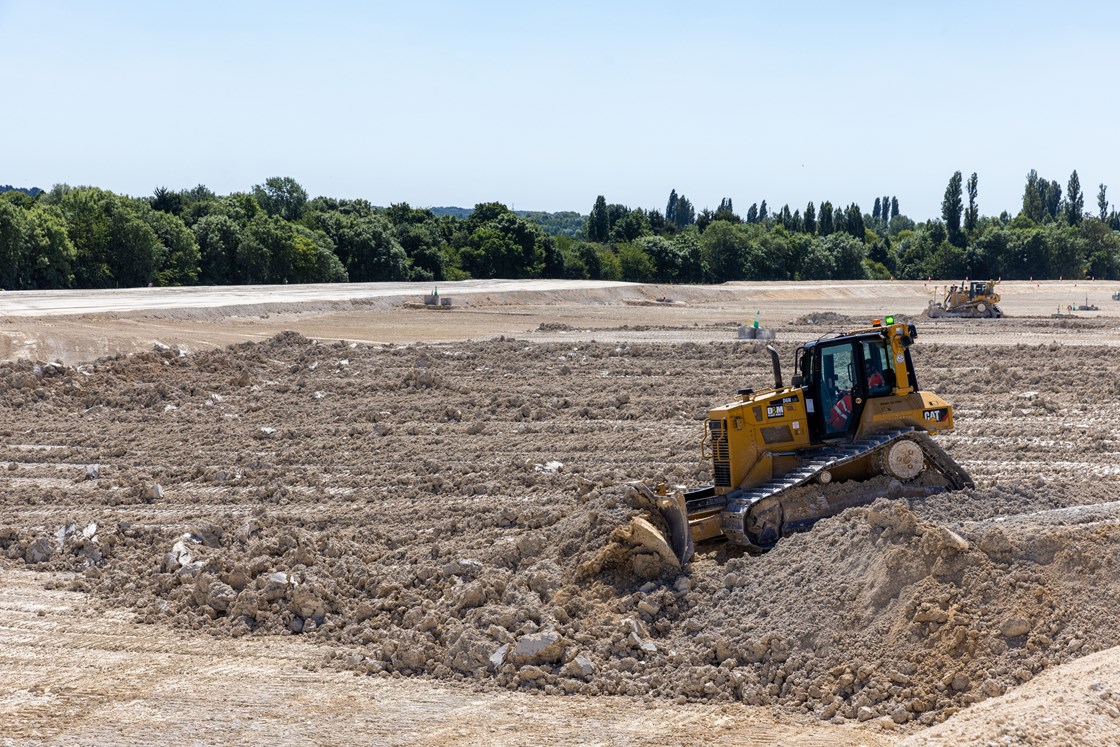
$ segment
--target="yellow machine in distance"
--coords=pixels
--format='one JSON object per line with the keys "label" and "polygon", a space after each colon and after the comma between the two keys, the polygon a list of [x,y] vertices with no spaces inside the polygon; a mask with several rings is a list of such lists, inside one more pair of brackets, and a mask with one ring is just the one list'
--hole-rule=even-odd
{"label": "yellow machine in distance", "polygon": [[999,281],[972,281],[965,284],[949,286],[941,303],[930,300],[927,315],[931,318],[1000,318],[1004,315],[998,304],[1001,299],[994,287]]}
{"label": "yellow machine in distance", "polygon": [[[768,346],[773,361],[774,387],[762,389],[740,389],[736,401],[710,409],[702,451],[712,468],[712,484],[690,490],[653,496],[669,525],[673,550],[682,563],[693,554],[694,543],[722,535],[744,547],[764,551],[784,536],[853,505],[868,503],[881,495],[882,491],[847,491],[830,498],[826,486],[833,481],[866,480],[884,473],[905,484],[930,467],[940,474],[947,489],[974,487],[971,478],[929,435],[953,428],[953,406],[934,393],[920,390],[909,351],[917,332],[914,325],[895,323],[888,317],[886,325],[875,321],[871,327],[807,342],[796,349],[796,373],[788,386],[783,384],[777,350]],[[794,489],[813,481],[821,486],[821,494],[807,500]]]}

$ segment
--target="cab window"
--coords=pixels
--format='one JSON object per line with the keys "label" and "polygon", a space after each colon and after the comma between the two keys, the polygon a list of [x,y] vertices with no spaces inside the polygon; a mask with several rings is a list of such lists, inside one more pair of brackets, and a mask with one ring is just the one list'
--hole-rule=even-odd
{"label": "cab window", "polygon": [[893,370],[885,340],[870,340],[862,342],[865,377],[869,396],[880,396],[890,392],[893,388]]}

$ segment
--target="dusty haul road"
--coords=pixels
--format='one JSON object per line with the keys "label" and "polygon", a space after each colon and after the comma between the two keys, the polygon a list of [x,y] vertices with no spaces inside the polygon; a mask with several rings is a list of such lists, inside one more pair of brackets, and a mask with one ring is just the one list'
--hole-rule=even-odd
{"label": "dusty haul road", "polygon": [[[160,291],[88,300],[0,293],[0,561],[0,745],[161,743],[462,744],[777,744],[799,745],[1120,744],[1117,548],[1120,305],[1107,284],[1002,284],[1006,320],[924,320],[917,315],[936,291],[922,283],[748,284],[703,288],[601,284],[497,285],[440,286],[452,309],[416,308],[421,287],[317,288]],[[761,310],[786,364],[800,342],[892,312],[920,325],[914,353],[920,384],[955,403],[959,428],[940,441],[975,477],[977,489],[850,510],[756,558],[719,545],[704,547],[682,576],[656,576],[612,535],[633,513],[627,480],[707,481],[698,447],[706,408],[771,377],[768,359],[735,340],[735,325]],[[1088,298],[1103,310],[1051,317]]]}

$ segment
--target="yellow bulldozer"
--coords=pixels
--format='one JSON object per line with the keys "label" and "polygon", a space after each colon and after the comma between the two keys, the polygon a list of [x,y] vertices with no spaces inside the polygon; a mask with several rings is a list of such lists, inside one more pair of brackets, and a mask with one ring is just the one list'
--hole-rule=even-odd
{"label": "yellow bulldozer", "polygon": [[[669,544],[681,564],[692,556],[696,543],[721,536],[755,552],[769,549],[781,538],[852,506],[869,503],[887,492],[880,486],[887,484],[897,490],[932,469],[912,495],[975,487],[971,477],[930,435],[953,428],[953,406],[934,393],[920,390],[909,350],[917,334],[914,324],[896,323],[888,316],[883,324],[877,319],[869,328],[839,333],[802,344],[796,351],[796,372],[789,385],[783,385],[779,355],[773,346],[766,346],[772,358],[774,387],[739,390],[736,401],[710,409],[701,451],[712,467],[712,484],[670,493],[663,485],[654,490],[642,484],[634,485],[661,512],[669,528]],[[844,481],[867,481],[880,474],[893,478],[870,490],[833,490]],[[808,484],[820,490],[798,490]]]}
{"label": "yellow bulldozer", "polygon": [[1003,318],[1003,313],[998,304],[1001,299],[994,287],[999,281],[975,281],[949,286],[942,301],[938,302],[930,300],[926,315],[931,318]]}

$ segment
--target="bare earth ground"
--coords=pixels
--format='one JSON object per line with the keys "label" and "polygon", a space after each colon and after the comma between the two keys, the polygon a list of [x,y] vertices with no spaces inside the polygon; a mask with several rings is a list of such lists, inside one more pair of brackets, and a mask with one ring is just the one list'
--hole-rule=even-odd
{"label": "bare earth ground", "polygon": [[[922,283],[740,284],[712,288],[501,282],[441,286],[451,310],[418,309],[419,286],[369,286],[121,291],[98,294],[0,294],[0,418],[0,744],[212,743],[521,744],[1120,744],[1120,714],[1112,692],[1120,673],[1117,485],[1120,307],[1106,283],[1001,283],[1006,320],[930,320],[918,315],[937,290]],[[959,428],[941,441],[976,479],[977,489],[852,509],[756,558],[712,544],[678,575],[615,533],[637,510],[624,484],[630,480],[696,483],[708,479],[697,449],[705,411],[748,383],[770,381],[769,362],[734,332],[760,309],[787,366],[799,342],[893,312],[920,325],[915,354],[920,384],[955,403]],[[1087,300],[1101,311],[1067,313]]]}

